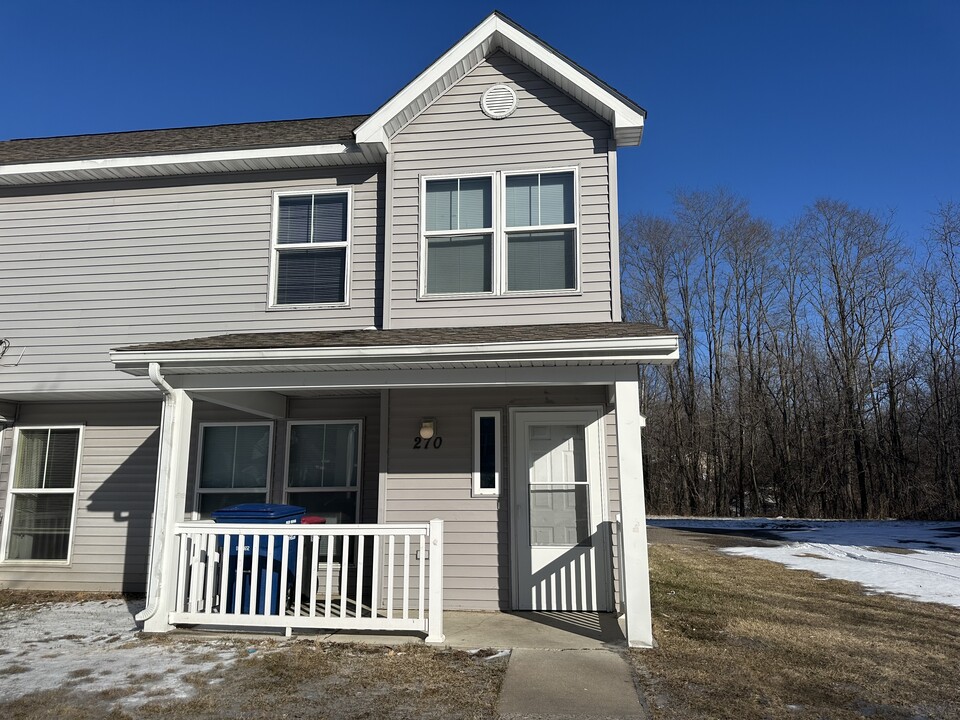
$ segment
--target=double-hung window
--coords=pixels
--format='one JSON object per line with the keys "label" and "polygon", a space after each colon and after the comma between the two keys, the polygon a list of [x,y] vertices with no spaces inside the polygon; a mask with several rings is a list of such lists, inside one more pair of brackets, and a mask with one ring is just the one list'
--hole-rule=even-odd
{"label": "double-hung window", "polygon": [[579,290],[577,187],[577,174],[575,168],[532,172],[500,172],[490,175],[450,178],[426,178],[423,182],[423,236],[421,293],[424,297],[485,294],[490,295],[575,291]]}
{"label": "double-hung window", "polygon": [[492,281],[494,257],[493,237],[492,176],[427,180],[425,184],[425,219],[426,293],[431,294],[461,294],[490,293],[493,289]]}
{"label": "double-hung window", "polygon": [[569,290],[577,288],[577,230],[575,206],[575,177],[572,171],[530,174],[509,174],[505,176],[505,228],[507,251],[507,291],[522,292],[553,290]]}
{"label": "double-hung window", "polygon": [[357,420],[344,421],[296,421],[288,424],[288,450],[287,459],[286,502],[306,508],[307,514],[325,517],[327,523],[356,523],[357,519],[361,442],[361,422]]}
{"label": "double-hung window", "polygon": [[262,503],[266,501],[272,449],[272,425],[268,423],[235,423],[231,424],[202,424],[200,430],[200,442],[199,465],[197,475],[196,512],[206,518],[215,510],[243,503]]}
{"label": "double-hung window", "polygon": [[274,200],[274,224],[272,242],[272,276],[271,305],[278,306],[346,305],[348,301],[350,244],[351,236],[351,191],[347,190],[285,193],[276,193]]}
{"label": "double-hung window", "polygon": [[14,436],[13,469],[7,503],[6,522],[7,527],[5,559],[13,561],[56,561],[65,562],[69,560],[72,530],[76,509],[76,492],[78,481],[82,427],[69,427],[17,428]]}

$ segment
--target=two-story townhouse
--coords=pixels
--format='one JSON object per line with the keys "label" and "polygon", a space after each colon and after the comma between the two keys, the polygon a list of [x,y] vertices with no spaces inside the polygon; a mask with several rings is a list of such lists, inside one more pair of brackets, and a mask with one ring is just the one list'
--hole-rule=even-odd
{"label": "two-story townhouse", "polygon": [[[505,17],[495,12],[371,115],[8,141],[0,143],[0,583],[10,588],[148,591],[144,629],[159,632],[180,624],[350,627],[422,629],[432,641],[442,638],[441,609],[624,610],[631,645],[651,644],[640,438],[638,364],[675,361],[677,337],[655,326],[620,322],[616,152],[639,143],[646,113],[633,102]],[[226,506],[265,501],[303,506],[315,524],[258,529],[232,524],[211,530],[210,512]],[[266,566],[280,578],[296,576],[289,587],[262,579]]]}

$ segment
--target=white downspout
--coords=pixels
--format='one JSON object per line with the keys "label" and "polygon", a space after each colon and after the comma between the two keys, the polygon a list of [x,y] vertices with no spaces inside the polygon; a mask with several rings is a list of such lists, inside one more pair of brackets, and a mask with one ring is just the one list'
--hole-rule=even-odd
{"label": "white downspout", "polygon": [[161,433],[157,472],[157,484],[155,498],[153,535],[148,558],[148,566],[150,570],[147,589],[148,602],[144,610],[137,614],[135,619],[140,622],[144,622],[154,616],[157,612],[163,584],[163,563],[157,561],[156,550],[161,547],[166,535],[167,495],[168,489],[166,481],[170,473],[162,472],[165,458],[168,465],[173,443],[173,433],[164,432],[168,415],[173,409],[173,389],[161,375],[159,363],[148,363],[148,374],[150,379],[162,393],[163,400],[160,427]]}

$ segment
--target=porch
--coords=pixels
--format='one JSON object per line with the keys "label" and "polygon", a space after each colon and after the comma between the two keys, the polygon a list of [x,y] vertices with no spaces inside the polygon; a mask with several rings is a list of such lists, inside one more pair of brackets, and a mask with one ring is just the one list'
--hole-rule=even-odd
{"label": "porch", "polygon": [[[589,329],[599,337],[583,339],[583,326],[523,328],[554,339],[537,342],[497,342],[504,328],[473,328],[472,335],[489,335],[489,341],[466,345],[439,338],[443,331],[364,331],[213,338],[114,351],[114,362],[129,373],[147,374],[165,395],[145,630],[157,633],[184,626],[420,633],[430,642],[444,642],[444,610],[503,610],[621,612],[629,645],[651,645],[640,436],[638,362],[670,362],[677,352],[675,336],[633,335],[637,327],[607,325]],[[203,485],[204,425],[269,425],[256,444],[267,448],[267,480],[212,490]],[[205,502],[249,494],[252,487],[267,500],[305,506],[326,516],[327,525],[260,526],[215,524],[205,521]],[[325,448],[339,444],[357,454],[331,457]],[[312,429],[331,426],[334,440]],[[426,335],[434,344],[409,344]],[[336,468],[327,476],[318,467]]]}

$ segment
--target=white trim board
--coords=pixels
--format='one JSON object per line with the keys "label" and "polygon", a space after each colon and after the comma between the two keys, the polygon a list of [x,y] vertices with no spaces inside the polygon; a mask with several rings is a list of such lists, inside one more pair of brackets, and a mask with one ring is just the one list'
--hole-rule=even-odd
{"label": "white trim board", "polygon": [[311,360],[329,364],[380,363],[409,361],[424,362],[464,362],[475,365],[487,359],[502,362],[529,362],[549,359],[575,361],[604,358],[609,361],[654,360],[659,356],[668,361],[675,359],[679,347],[677,335],[656,335],[640,337],[589,339],[546,340],[494,343],[462,343],[458,344],[252,349],[188,350],[114,350],[110,352],[111,361],[120,369],[129,371],[138,366],[153,362],[168,364],[207,364],[275,361],[288,362]]}
{"label": "white trim board", "polygon": [[388,151],[391,135],[425,107],[437,96],[469,72],[477,56],[485,57],[500,49],[537,68],[537,72],[575,98],[589,106],[610,122],[619,146],[639,145],[646,112],[612,91],[548,46],[500,15],[494,12],[387,102],[356,129],[355,134],[358,144],[378,144]]}

